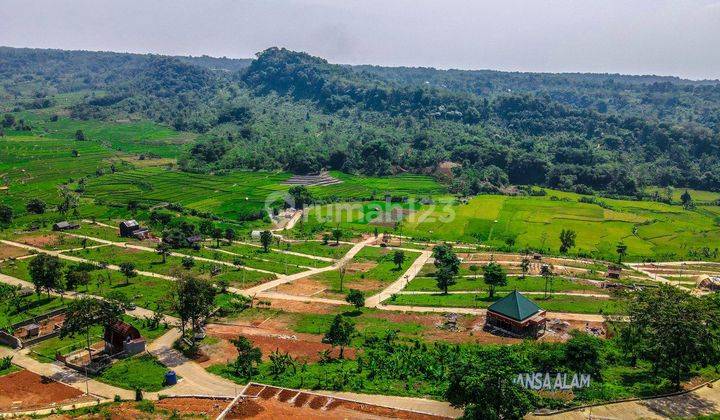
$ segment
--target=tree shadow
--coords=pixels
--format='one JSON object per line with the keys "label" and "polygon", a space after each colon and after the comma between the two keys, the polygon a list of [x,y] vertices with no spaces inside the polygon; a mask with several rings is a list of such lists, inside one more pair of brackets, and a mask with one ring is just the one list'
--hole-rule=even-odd
{"label": "tree shadow", "polygon": [[639,403],[659,415],[671,418],[680,418],[693,417],[718,411],[717,410],[715,403],[692,393],[688,393],[678,395],[642,401]]}

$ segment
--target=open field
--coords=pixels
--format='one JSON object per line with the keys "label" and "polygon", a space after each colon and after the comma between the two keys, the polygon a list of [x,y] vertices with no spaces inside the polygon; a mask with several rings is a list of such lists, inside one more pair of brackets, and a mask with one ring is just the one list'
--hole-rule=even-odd
{"label": "open field", "polygon": [[[45,340],[35,345],[30,348],[31,356],[42,362],[51,363],[55,360],[55,355],[58,353],[66,355],[72,352],[86,348],[87,344],[86,338],[83,334],[79,334],[72,337],[65,337],[61,339],[59,336]],[[157,329],[151,329],[147,328],[142,320],[123,315],[121,320],[136,327],[148,344],[166,332],[167,328],[161,324]],[[91,344],[97,344],[101,348],[103,329],[101,326],[95,326],[90,329]]]}
{"label": "open field", "polygon": [[[508,282],[506,286],[501,286],[495,289],[501,291],[510,291],[514,290],[523,291],[544,291],[545,283],[545,279],[537,276],[529,276],[524,279],[517,277],[508,277]],[[553,291],[586,291],[594,293],[607,293],[595,285],[562,278],[554,278],[549,283],[548,290]],[[449,287],[449,291],[478,291],[487,290],[488,286],[484,283],[482,275],[479,275],[477,279],[464,277],[457,280],[456,284]],[[436,278],[431,277],[416,277],[405,287],[404,291],[428,291],[437,292]]]}
{"label": "open field", "polygon": [[277,287],[276,291],[293,295],[323,297],[344,299],[345,295],[349,289],[357,289],[368,295],[383,289],[390,283],[398,279],[420,254],[412,252],[405,252],[405,260],[400,269],[393,262],[393,250],[381,248],[365,247],[348,263],[343,281],[343,290],[340,289],[340,273],[336,270],[324,272]]}
{"label": "open field", "polygon": [[164,366],[154,357],[147,354],[135,356],[118,361],[100,374],[98,380],[121,388],[133,390],[138,389],[145,391],[160,391],[164,386],[164,375],[169,369]]}
{"label": "open field", "polygon": [[[195,265],[189,270],[184,269],[182,265],[182,258],[175,256],[168,256],[165,263],[161,263],[163,258],[152,252],[114,246],[105,247],[75,251],[66,254],[98,262],[106,262],[117,265],[126,262],[133,262],[137,271],[145,271],[170,276],[177,272],[186,271],[199,277],[208,279],[212,278],[216,280],[223,279],[227,280],[232,284],[239,284],[243,282],[246,287],[275,277],[273,275],[256,271],[240,270],[224,265],[201,261],[196,261]],[[219,274],[211,275],[213,269],[219,270]]]}
{"label": "open field", "polygon": [[[628,246],[626,260],[639,260],[645,258],[666,259],[698,259],[700,254],[705,259],[720,259],[712,244],[720,243],[720,228],[717,223],[717,215],[707,208],[700,206],[693,210],[684,210],[681,206],[652,202],[620,200],[600,198],[596,200],[602,204],[579,202],[582,195],[550,190],[546,197],[519,197],[492,195],[484,195],[473,198],[465,205],[450,201],[431,205],[407,204],[374,203],[339,209],[333,205],[326,205],[309,212],[316,217],[307,223],[328,224],[322,220],[331,220],[346,229],[358,232],[372,232],[375,228],[421,239],[461,241],[517,250],[528,248],[558,253],[559,234],[562,229],[571,229],[577,232],[576,244],[570,253],[608,260],[616,259],[615,248],[620,241]],[[394,206],[405,214],[399,228],[374,224],[371,220],[391,211]]]}
{"label": "open field", "polygon": [[[412,306],[486,308],[506,294],[502,292],[498,293],[491,300],[485,290],[475,294],[466,293],[460,294],[398,294],[384,302],[388,304]],[[616,314],[623,312],[614,300],[583,296],[551,295],[546,298],[540,296],[530,295],[526,297],[534,301],[544,310],[555,312],[566,312],[590,314]]]}

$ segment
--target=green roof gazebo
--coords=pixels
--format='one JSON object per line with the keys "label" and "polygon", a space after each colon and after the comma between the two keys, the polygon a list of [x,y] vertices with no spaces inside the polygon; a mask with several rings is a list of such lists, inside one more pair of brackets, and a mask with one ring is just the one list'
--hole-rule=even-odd
{"label": "green roof gazebo", "polygon": [[533,302],[517,291],[514,291],[501,299],[493,303],[487,310],[486,323],[486,327],[491,330],[496,329],[515,337],[531,337],[536,338],[542,335],[545,330],[546,318],[546,312]]}

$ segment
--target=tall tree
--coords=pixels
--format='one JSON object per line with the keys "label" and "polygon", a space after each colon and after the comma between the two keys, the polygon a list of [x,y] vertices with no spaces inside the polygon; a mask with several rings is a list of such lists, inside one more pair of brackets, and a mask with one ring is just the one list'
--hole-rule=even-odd
{"label": "tall tree", "polygon": [[455,274],[451,268],[446,266],[442,266],[436,270],[435,274],[437,287],[442,290],[443,294],[448,294],[448,288],[456,283]]}
{"label": "tall tree", "polygon": [[553,275],[552,268],[547,264],[543,264],[541,268],[541,274],[544,279],[544,297],[547,298],[548,292],[548,288],[549,284],[552,280],[554,273]]}
{"label": "tall tree", "polygon": [[485,266],[484,271],[484,281],[489,287],[489,295],[490,299],[494,298],[495,291],[496,287],[504,286],[507,285],[507,276],[505,271],[501,265],[495,262],[491,262]]}
{"label": "tall tree", "polygon": [[158,243],[156,247],[156,253],[162,257],[162,263],[165,264],[168,256],[171,254],[171,247],[168,243],[163,241],[163,242]]}
{"label": "tall tree", "polygon": [[77,334],[83,334],[86,339],[86,343],[90,358],[92,360],[90,331],[92,327],[97,325],[105,327],[118,320],[123,312],[122,308],[113,303],[99,299],[91,298],[80,298],[72,301],[68,304],[64,322],[60,330],[60,338],[73,337]]}
{"label": "tall tree", "polygon": [[313,198],[311,193],[306,186],[302,185],[298,185],[290,188],[288,192],[292,200],[292,206],[297,209],[303,209],[307,205],[311,203]]}
{"label": "tall tree", "polygon": [[245,378],[250,378],[258,372],[257,366],[261,363],[262,355],[261,349],[252,345],[252,342],[245,337],[240,336],[236,339],[230,341],[236,348],[238,355],[235,361],[232,365],[235,375]]}
{"label": "tall tree", "polygon": [[[186,324],[189,322],[192,329],[197,330],[213,308],[216,290],[211,283],[191,276],[183,275],[179,280],[175,282],[174,295],[174,303],[175,309],[180,318],[182,331],[184,336]],[[194,346],[195,340],[195,334],[192,334],[191,339]]]}
{"label": "tall tree", "polygon": [[41,214],[45,213],[47,205],[43,200],[36,198],[32,198],[27,202],[26,207],[26,212],[34,214]]}
{"label": "tall tree", "polygon": [[42,290],[45,290],[49,296],[52,289],[60,288],[62,276],[62,263],[58,257],[42,253],[33,258],[30,263],[28,268],[31,279],[35,287],[36,294],[40,294]]}
{"label": "tall tree", "polygon": [[339,357],[342,359],[344,355],[344,348],[350,344],[352,338],[355,333],[355,326],[353,322],[345,317],[341,314],[337,314],[334,318],[329,330],[325,335],[323,339],[324,343],[330,344],[334,347],[339,346],[340,350]]}
{"label": "tall tree", "polygon": [[526,275],[529,271],[530,267],[530,259],[526,257],[524,257],[521,261],[521,266],[520,264],[522,274],[522,278],[525,279]]}
{"label": "tall tree", "polygon": [[136,270],[135,265],[133,262],[122,262],[119,267],[121,272],[124,276],[126,280],[126,285],[130,285],[130,279],[136,277],[138,274]]}
{"label": "tall tree", "polygon": [[393,255],[393,261],[399,271],[400,270],[402,269],[402,266],[405,261],[405,255],[404,251],[400,250],[396,250]]}
{"label": "tall tree", "polygon": [[448,386],[445,393],[445,397],[453,406],[464,408],[464,419],[507,419],[518,420],[523,418],[536,405],[536,397],[528,390],[512,381],[519,372],[532,371],[529,362],[515,350],[505,346],[483,348],[476,352],[463,357],[456,358],[451,365],[448,375]]}
{"label": "tall tree", "polygon": [[571,248],[575,246],[575,242],[576,240],[577,234],[574,230],[568,229],[562,229],[559,238],[561,243],[560,250],[561,253],[565,253]]}
{"label": "tall tree", "polygon": [[681,201],[684,209],[689,210],[687,209],[692,209],[694,206],[693,200],[688,190],[686,189],[684,193],[681,196]]}
{"label": "tall tree", "polygon": [[13,217],[13,211],[11,207],[7,205],[0,203],[0,227],[6,226],[12,223]]}
{"label": "tall tree", "polygon": [[[658,288],[645,288],[628,296],[629,322],[619,325],[621,333],[631,337],[635,341],[630,345],[638,349],[641,358],[649,361],[658,374],[671,380],[678,389],[681,381],[695,364],[707,362],[714,359],[717,351],[713,346],[714,341],[711,328],[718,314],[700,299],[676,287],[661,284]],[[622,332],[629,329],[629,333]]]}
{"label": "tall tree", "polygon": [[351,289],[347,295],[345,300],[349,303],[353,305],[357,309],[362,308],[365,304],[365,298],[363,292],[359,290],[355,289]]}
{"label": "tall tree", "polygon": [[269,248],[272,242],[273,237],[272,234],[269,230],[266,230],[261,232],[260,237],[260,241],[262,245],[263,249],[265,253],[269,252]]}
{"label": "tall tree", "polygon": [[336,245],[339,245],[339,242],[343,235],[343,234],[342,230],[338,227],[338,228],[333,229],[332,233],[332,237],[335,239]]}
{"label": "tall tree", "polygon": [[616,251],[618,255],[618,264],[622,266],[622,261],[624,257],[627,253],[627,249],[628,249],[627,245],[621,242],[616,247]]}

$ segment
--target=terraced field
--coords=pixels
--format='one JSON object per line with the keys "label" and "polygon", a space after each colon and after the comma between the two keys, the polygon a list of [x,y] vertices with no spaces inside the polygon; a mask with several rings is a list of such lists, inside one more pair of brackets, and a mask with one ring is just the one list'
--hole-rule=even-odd
{"label": "terraced field", "polygon": [[181,204],[186,207],[209,212],[232,218],[258,212],[264,208],[266,198],[275,192],[286,190],[287,186],[280,185],[290,174],[259,172],[238,172],[224,176],[183,173],[159,168],[142,168],[114,174],[91,180],[88,184],[87,195],[96,198],[112,201],[142,200],[152,203],[169,202]]}

